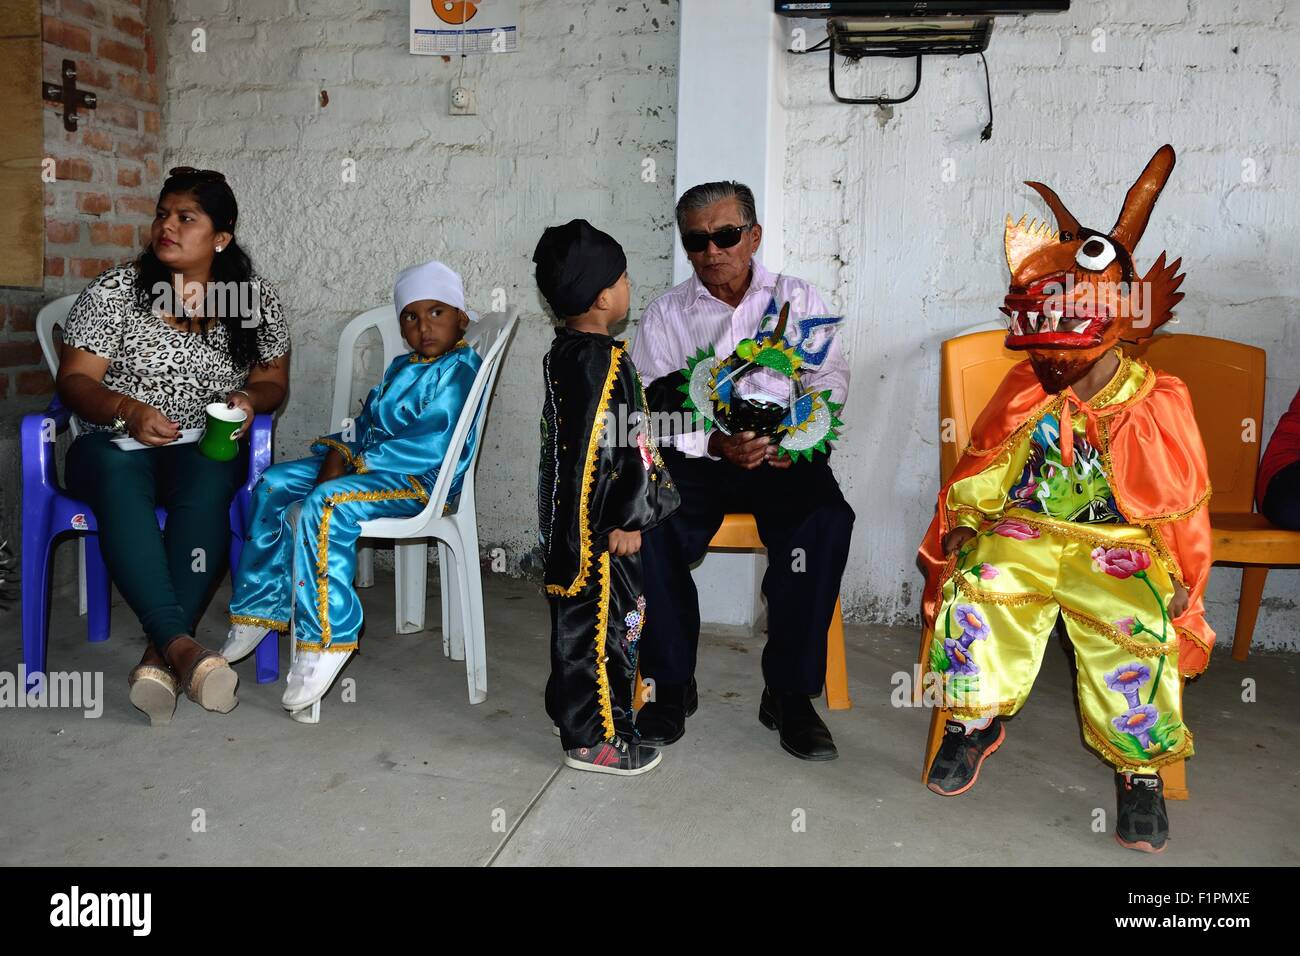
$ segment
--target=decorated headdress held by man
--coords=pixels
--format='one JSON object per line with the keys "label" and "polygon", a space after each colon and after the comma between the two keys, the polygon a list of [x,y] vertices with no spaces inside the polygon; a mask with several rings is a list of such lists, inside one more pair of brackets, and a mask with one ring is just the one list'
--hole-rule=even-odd
{"label": "decorated headdress held by man", "polygon": [[[685,396],[683,404],[708,431],[716,428],[727,435],[747,431],[770,436],[779,453],[791,459],[812,459],[814,453],[828,453],[843,423],[837,416],[843,405],[831,401],[831,391],[805,389],[802,382],[804,368],[817,368],[826,359],[833,336],[842,323],[842,316],[791,316],[791,304],[787,301],[778,307],[777,293],[781,284],[778,276],[773,295],[752,338],[742,339],[730,355],[718,358],[712,346],[695,354],[681,372],[685,379],[678,387]],[[746,387],[746,380],[752,377],[783,382],[781,396]]]}

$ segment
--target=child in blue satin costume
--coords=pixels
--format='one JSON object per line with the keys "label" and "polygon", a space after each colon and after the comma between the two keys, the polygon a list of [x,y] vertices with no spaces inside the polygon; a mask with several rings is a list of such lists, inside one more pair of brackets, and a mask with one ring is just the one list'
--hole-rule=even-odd
{"label": "child in blue satin costume", "polygon": [[[415,516],[425,507],[441,468],[455,428],[481,364],[480,356],[461,337],[473,315],[465,310],[461,278],[442,263],[431,262],[402,271],[395,283],[395,304],[402,335],[413,351],[394,359],[351,427],[313,441],[311,457],[275,464],[264,473],[255,488],[249,532],[234,579],[230,614],[232,629],[222,653],[231,662],[250,653],[268,630],[288,631],[291,615],[298,650],[282,702],[291,712],[310,706],[322,697],[356,646],[364,612],[353,586],[360,523],[371,519]],[[458,461],[450,495],[457,495],[478,437],[471,431]],[[296,525],[289,508],[302,503]]]}

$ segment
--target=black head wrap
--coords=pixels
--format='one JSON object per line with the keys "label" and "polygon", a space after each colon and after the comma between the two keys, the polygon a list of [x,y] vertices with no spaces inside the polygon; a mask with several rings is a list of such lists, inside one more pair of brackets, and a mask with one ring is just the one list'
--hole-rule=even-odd
{"label": "black head wrap", "polygon": [[539,289],[557,316],[564,318],[583,314],[590,309],[601,292],[615,284],[627,267],[626,255],[618,242],[583,219],[575,219],[564,225],[547,228],[538,243],[533,258],[536,265],[535,276]]}

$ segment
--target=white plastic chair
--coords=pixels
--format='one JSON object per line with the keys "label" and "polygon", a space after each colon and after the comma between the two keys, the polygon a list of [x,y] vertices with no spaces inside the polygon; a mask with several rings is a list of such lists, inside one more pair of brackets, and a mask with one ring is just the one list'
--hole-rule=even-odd
{"label": "white plastic chair", "polygon": [[[489,313],[469,326],[465,337],[484,359],[454,432],[444,461],[457,462],[472,427],[477,439],[454,510],[444,514],[456,468],[444,466],[421,514],[408,518],[386,518],[361,522],[361,538],[394,539],[397,633],[414,633],[424,628],[427,575],[427,538],[438,539],[442,603],[443,653],[455,660],[465,660],[470,703],[475,704],[486,700],[486,666],[482,592],[475,501],[475,476],[484,436],[487,409],[495,380],[519,314],[516,307],[504,313]],[[362,333],[377,327],[384,344],[385,366],[404,350],[392,305],[365,312],[349,322],[341,335],[336,367],[333,422],[339,425],[348,418],[355,346]],[[371,548],[365,546],[358,551],[357,586],[362,586],[363,568],[369,584],[374,582]],[[319,721],[319,702],[306,713],[293,715],[303,723]]]}
{"label": "white plastic chair", "polygon": [[[408,350],[401,336],[396,319],[394,305],[376,307],[351,319],[341,333],[336,356],[336,367],[330,424],[327,433],[341,430],[344,422],[355,417],[360,409],[353,406],[351,397],[357,341],[372,329],[380,334],[383,357],[380,373],[388,367],[394,359]],[[357,564],[354,583],[357,588],[370,588],[374,582],[372,546],[361,543],[358,548]],[[398,633],[418,631],[420,627],[404,628],[399,605],[397,628]]]}

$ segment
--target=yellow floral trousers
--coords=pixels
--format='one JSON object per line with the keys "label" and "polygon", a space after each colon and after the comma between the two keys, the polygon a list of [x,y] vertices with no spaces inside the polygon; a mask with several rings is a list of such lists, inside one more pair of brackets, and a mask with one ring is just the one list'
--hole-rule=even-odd
{"label": "yellow floral trousers", "polygon": [[962,720],[1017,714],[1028,697],[1059,614],[1063,619],[1075,652],[1078,696],[1085,740],[1105,761],[1122,771],[1152,773],[1162,764],[1192,755],[1192,736],[1182,722],[1177,638],[1167,612],[1174,585],[1143,528],[1119,524],[1082,524],[1052,520],[1032,511],[1012,508],[1003,518],[982,530],[952,559],[930,648],[930,669],[943,675],[944,705]]}

